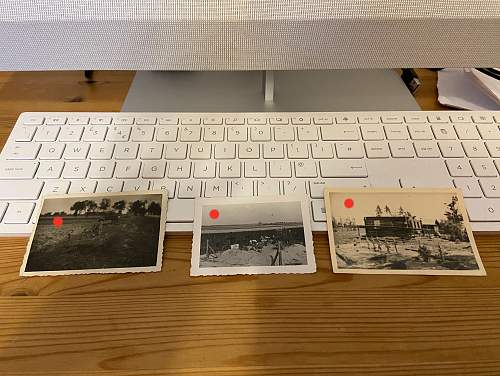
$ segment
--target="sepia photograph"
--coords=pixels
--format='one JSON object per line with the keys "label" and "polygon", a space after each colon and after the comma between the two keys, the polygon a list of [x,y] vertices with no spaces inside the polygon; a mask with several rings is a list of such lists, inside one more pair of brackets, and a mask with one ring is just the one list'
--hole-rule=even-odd
{"label": "sepia photograph", "polygon": [[197,203],[194,229],[192,266],[191,275],[263,274],[274,273],[306,273],[315,271],[315,266],[309,215],[306,204],[300,200],[255,198],[239,199],[200,199]]}
{"label": "sepia photograph", "polygon": [[444,275],[486,275],[470,227],[461,192],[455,189],[327,189],[325,191],[325,204],[327,213],[329,238],[334,272],[351,273],[380,273]]}
{"label": "sepia photograph", "polygon": [[161,269],[165,220],[166,195],[161,192],[149,192],[75,195],[54,196],[44,198],[38,216],[38,220],[28,246],[20,274],[24,276],[74,274],[142,272],[157,271]]}

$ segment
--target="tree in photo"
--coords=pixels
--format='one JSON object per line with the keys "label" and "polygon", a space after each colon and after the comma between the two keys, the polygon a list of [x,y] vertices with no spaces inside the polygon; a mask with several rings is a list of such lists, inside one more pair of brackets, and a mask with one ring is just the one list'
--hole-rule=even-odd
{"label": "tree in photo", "polygon": [[99,204],[99,209],[104,212],[105,211],[109,209],[111,200],[107,198],[103,198]]}
{"label": "tree in photo", "polygon": [[458,205],[458,197],[453,195],[450,202],[446,205],[446,209],[444,215],[446,219],[439,222],[439,227],[440,231],[441,231],[449,236],[451,240],[456,240],[467,241],[469,240],[463,224],[463,216],[460,212]]}
{"label": "tree in photo", "polygon": [[74,212],[73,215],[76,216],[80,215],[80,212],[82,212],[86,210],[86,202],[84,201],[76,201],[70,208],[70,210]]}
{"label": "tree in photo", "polygon": [[401,205],[398,210],[398,215],[401,216],[405,216],[405,211]]}
{"label": "tree in photo", "polygon": [[126,202],[124,200],[121,200],[117,201],[113,204],[112,209],[115,210],[120,216],[122,213],[124,209],[125,211],[126,206]]}
{"label": "tree in photo", "polygon": [[92,200],[86,200],[86,214],[92,214],[96,212],[98,206],[96,202]]}
{"label": "tree in photo", "polygon": [[138,200],[131,202],[129,205],[129,212],[134,215],[137,216],[139,215],[144,216],[146,213],[146,205],[147,201],[145,200]]}
{"label": "tree in photo", "polygon": [[146,212],[150,215],[160,215],[161,213],[161,205],[158,203],[154,201],[152,201],[147,208]]}
{"label": "tree in photo", "polygon": [[387,215],[392,216],[391,209],[387,206],[389,205],[385,205],[385,206],[384,210]]}
{"label": "tree in photo", "polygon": [[376,216],[381,216],[382,214],[382,209],[379,204],[378,206],[377,204],[376,210],[375,208]]}

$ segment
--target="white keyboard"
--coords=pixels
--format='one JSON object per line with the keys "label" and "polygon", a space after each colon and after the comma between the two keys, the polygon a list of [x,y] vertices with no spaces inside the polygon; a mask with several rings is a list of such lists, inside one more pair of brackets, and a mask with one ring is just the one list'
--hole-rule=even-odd
{"label": "white keyboard", "polygon": [[470,220],[475,231],[500,231],[500,111],[494,112],[380,112],[318,113],[25,113],[20,116],[0,156],[0,235],[27,235],[31,232],[37,201],[44,194],[52,194],[131,191],[153,189],[167,189],[170,197],[167,218],[167,231],[192,231],[194,197],[236,197],[301,193],[310,198],[314,231],[326,231],[325,215],[322,197],[324,187],[457,187],[463,190]]}

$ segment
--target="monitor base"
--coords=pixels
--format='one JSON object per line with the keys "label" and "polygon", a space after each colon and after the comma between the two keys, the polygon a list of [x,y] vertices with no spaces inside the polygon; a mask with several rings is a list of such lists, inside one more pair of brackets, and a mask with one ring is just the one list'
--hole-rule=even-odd
{"label": "monitor base", "polygon": [[379,70],[340,70],[318,71],[274,71],[274,101],[265,101],[264,82],[261,71],[236,72],[183,72],[143,71],[137,72],[122,108],[123,112],[231,112],[332,111],[420,110],[419,106],[398,75],[394,70]]}

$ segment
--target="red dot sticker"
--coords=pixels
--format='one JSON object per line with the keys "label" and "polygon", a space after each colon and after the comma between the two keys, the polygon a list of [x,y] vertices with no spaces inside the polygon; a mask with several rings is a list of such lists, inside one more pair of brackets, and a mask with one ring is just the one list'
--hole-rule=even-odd
{"label": "red dot sticker", "polygon": [[354,205],[354,201],[350,198],[346,198],[344,202],[344,206],[347,208],[352,208]]}
{"label": "red dot sticker", "polygon": [[53,218],[53,224],[58,230],[63,224],[63,218],[59,216],[57,216]]}
{"label": "red dot sticker", "polygon": [[209,214],[210,218],[214,219],[218,219],[219,217],[219,211],[217,209],[213,209],[211,210],[210,210]]}

